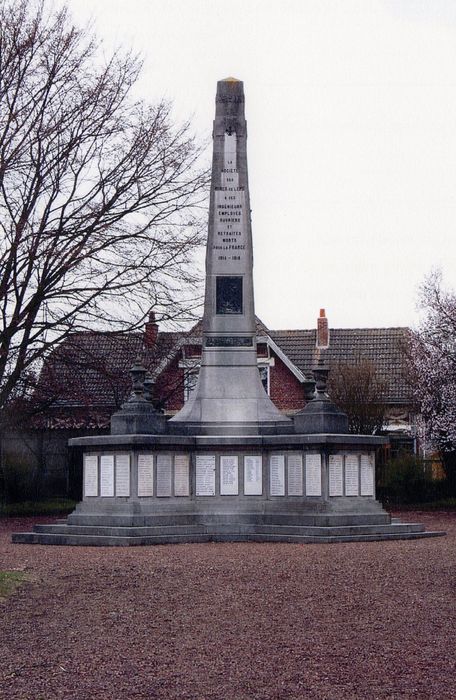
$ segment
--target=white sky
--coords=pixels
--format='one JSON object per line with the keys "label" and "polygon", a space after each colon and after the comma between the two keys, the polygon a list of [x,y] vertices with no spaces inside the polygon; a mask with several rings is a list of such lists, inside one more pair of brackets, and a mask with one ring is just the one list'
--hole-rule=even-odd
{"label": "white sky", "polygon": [[192,117],[196,132],[208,140],[212,129],[216,81],[232,75],[244,81],[249,138],[248,149],[255,260],[256,313],[271,328],[313,328],[320,307],[326,307],[331,327],[363,327],[411,325],[416,321],[417,288],[432,267],[441,267],[446,286],[456,288],[456,0],[90,0],[67,0],[77,23],[93,18],[96,32],[108,49],[114,44],[130,45],[146,59],[139,90],[144,98],[153,101],[163,97],[173,100],[176,118]]}

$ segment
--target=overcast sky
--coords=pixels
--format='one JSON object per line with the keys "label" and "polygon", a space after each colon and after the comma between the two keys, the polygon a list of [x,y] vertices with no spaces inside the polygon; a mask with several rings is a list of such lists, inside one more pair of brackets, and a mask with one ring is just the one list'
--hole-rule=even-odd
{"label": "overcast sky", "polygon": [[176,119],[192,118],[195,129],[203,139],[211,137],[216,81],[232,75],[244,81],[248,127],[248,155],[254,243],[256,312],[270,328],[313,328],[320,307],[325,307],[332,327],[402,326],[416,323],[417,289],[431,268],[441,267],[446,285],[456,289],[456,0],[90,0],[67,0],[78,24],[93,18],[96,32],[108,49],[114,44],[130,46],[142,54],[146,63],[139,88],[144,98],[154,101],[163,97],[173,100]]}

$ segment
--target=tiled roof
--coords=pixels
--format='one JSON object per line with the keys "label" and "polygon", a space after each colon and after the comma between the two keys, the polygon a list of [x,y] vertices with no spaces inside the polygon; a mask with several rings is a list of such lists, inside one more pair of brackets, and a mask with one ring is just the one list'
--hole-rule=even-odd
{"label": "tiled roof", "polygon": [[[131,385],[129,371],[138,356],[151,373],[160,374],[175,356],[187,338],[190,342],[201,339],[201,321],[189,331],[185,332],[159,332],[155,348],[151,348],[144,344],[144,333],[114,334],[90,332],[72,334],[50,354],[43,368],[36,394],[37,399],[64,410],[70,407],[88,415],[104,407],[118,406],[128,397]],[[360,357],[370,360],[376,367],[381,378],[387,382],[387,401],[392,402],[409,402],[410,394],[404,375],[404,359],[401,348],[408,334],[407,328],[381,328],[377,329],[330,329],[330,348],[325,351],[325,357],[332,367],[340,362],[353,363]],[[289,360],[303,375],[310,376],[312,367],[316,361],[316,330],[270,330],[257,318],[257,333],[260,338],[269,335]]]}
{"label": "tiled roof", "polygon": [[[144,343],[144,334],[140,332],[123,334],[88,332],[81,332],[70,335],[49,355],[43,368],[39,383],[37,394],[52,401],[54,393],[58,398],[57,404],[61,406],[66,405],[119,406],[129,394],[131,386],[129,370],[137,358],[141,358],[142,363],[153,375],[160,374],[174,357],[181,343],[187,339],[201,342],[202,334],[202,321],[198,321],[188,332],[159,332],[155,346],[151,348]],[[267,331],[266,327],[257,317],[256,326],[258,335],[264,336]]]}
{"label": "tiled roof", "polygon": [[[359,358],[371,361],[377,369],[379,377],[387,383],[387,400],[391,402],[402,402],[410,400],[410,391],[405,378],[405,361],[402,349],[407,339],[408,329],[403,327],[389,328],[330,329],[330,339],[329,348],[321,352],[326,361],[333,367],[340,363],[352,364]],[[289,359],[304,374],[310,376],[312,367],[318,358],[316,344],[316,329],[310,330],[279,330],[269,331],[269,335]]]}
{"label": "tiled roof", "polygon": [[168,332],[159,332],[155,348],[149,348],[144,343],[143,333],[114,334],[91,332],[82,332],[69,335],[47,358],[38,384],[37,395],[40,399],[48,398],[52,403],[53,393],[58,397],[55,405],[88,406],[119,406],[129,394],[131,386],[129,370],[137,358],[141,358],[145,368],[153,372],[156,367],[162,363],[166,364],[172,357],[182,333]]}

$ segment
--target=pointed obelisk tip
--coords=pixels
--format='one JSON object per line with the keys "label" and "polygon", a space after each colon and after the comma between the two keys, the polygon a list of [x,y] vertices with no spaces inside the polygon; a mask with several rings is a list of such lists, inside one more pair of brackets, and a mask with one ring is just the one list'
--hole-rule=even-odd
{"label": "pointed obelisk tip", "polygon": [[[244,120],[244,102],[245,102],[243,81],[230,77],[217,82],[216,105],[216,117],[237,117]],[[232,124],[233,128],[238,131],[237,125]]]}
{"label": "pointed obelisk tip", "polygon": [[229,77],[222,80],[218,81],[217,86],[217,94],[244,94],[243,85],[243,81],[237,79],[233,77]]}

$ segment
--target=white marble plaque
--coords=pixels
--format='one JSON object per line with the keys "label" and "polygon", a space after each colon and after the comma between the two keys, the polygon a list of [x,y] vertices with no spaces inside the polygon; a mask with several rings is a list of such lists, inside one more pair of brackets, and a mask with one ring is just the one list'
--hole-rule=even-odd
{"label": "white marble plaque", "polygon": [[156,458],[156,493],[157,497],[167,497],[171,496],[172,482],[172,457],[168,454],[158,454]]}
{"label": "white marble plaque", "polygon": [[329,496],[343,496],[343,455],[329,455]]}
{"label": "white marble plaque", "polygon": [[208,456],[198,455],[196,458],[196,496],[215,496],[215,456],[212,455]]}
{"label": "white marble plaque", "polygon": [[288,475],[288,496],[303,496],[303,462],[301,454],[290,454],[287,459]]}
{"label": "white marble plaque", "polygon": [[321,496],[321,454],[306,454],[306,496]]}
{"label": "white marble plaque", "polygon": [[359,464],[358,455],[345,455],[345,496],[359,496]]}
{"label": "white marble plaque", "polygon": [[190,496],[189,483],[189,455],[185,454],[175,455],[174,462],[174,496]]}
{"label": "white marble plaque", "polygon": [[100,497],[114,497],[114,455],[102,455],[100,459]]}
{"label": "white marble plaque", "polygon": [[153,454],[138,454],[138,496],[145,497],[149,497],[153,496]]}
{"label": "white marble plaque", "polygon": [[220,495],[238,495],[238,456],[220,456]]}
{"label": "white marble plaque", "polygon": [[362,454],[361,457],[361,480],[361,496],[374,496],[374,456],[371,454]]}
{"label": "white marble plaque", "polygon": [[262,495],[262,457],[259,455],[250,455],[244,457],[244,495]]}
{"label": "white marble plaque", "polygon": [[115,495],[121,497],[126,497],[130,496],[130,454],[117,454],[115,460]]}
{"label": "white marble plaque", "polygon": [[98,457],[95,455],[84,455],[84,496],[89,497],[98,497]]}
{"label": "white marble plaque", "polygon": [[270,455],[270,496],[285,496],[285,455]]}

